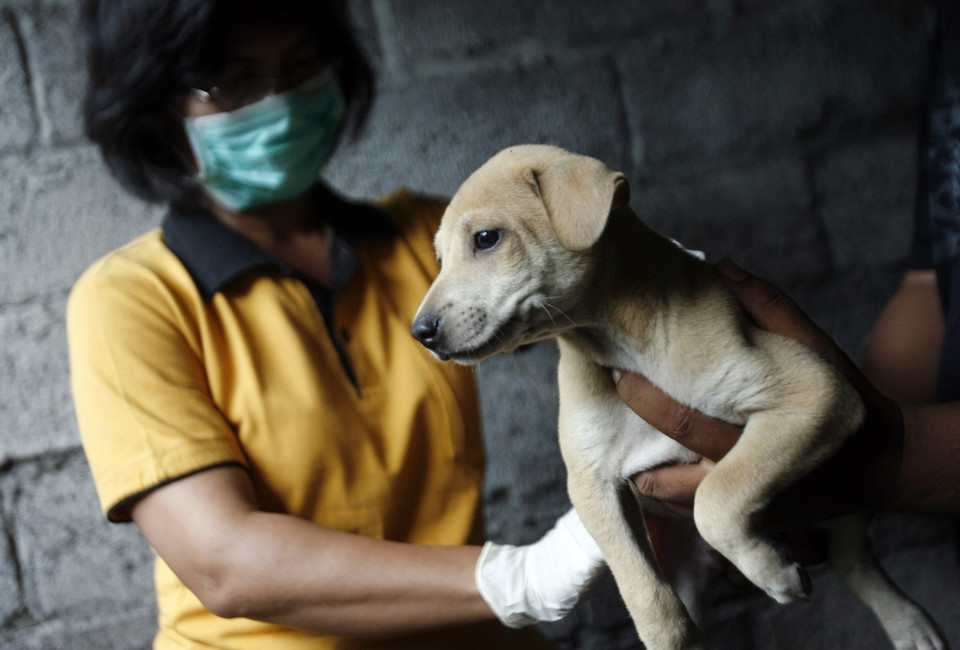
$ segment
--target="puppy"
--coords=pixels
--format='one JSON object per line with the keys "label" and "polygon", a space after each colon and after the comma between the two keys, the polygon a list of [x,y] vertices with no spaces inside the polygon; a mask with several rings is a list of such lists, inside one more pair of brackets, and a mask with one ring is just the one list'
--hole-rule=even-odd
{"label": "puppy", "polygon": [[[700,633],[656,566],[645,532],[640,507],[654,507],[639,496],[629,477],[661,464],[695,462],[697,456],[644,423],[619,399],[607,370],[613,367],[641,373],[676,399],[714,417],[745,426],[741,438],[702,483],[695,496],[694,521],[702,537],[772,598],[784,603],[806,598],[809,586],[804,570],[755,529],[754,519],[772,497],[830,456],[859,425],[865,412],[858,395],[836,371],[808,349],[790,339],[753,327],[712,267],[645,226],[628,208],[629,190],[626,178],[597,160],[543,145],[522,145],[502,151],[466,179],[449,204],[434,242],[442,270],[423,301],[411,333],[440,359],[471,365],[493,354],[556,337],[561,351],[558,378],[560,394],[559,434],[572,503],[603,551],[642,641],[650,650],[704,647]],[[929,617],[890,582],[869,549],[865,519],[846,518],[831,526],[831,562],[878,617],[896,648],[942,649],[946,645]]]}

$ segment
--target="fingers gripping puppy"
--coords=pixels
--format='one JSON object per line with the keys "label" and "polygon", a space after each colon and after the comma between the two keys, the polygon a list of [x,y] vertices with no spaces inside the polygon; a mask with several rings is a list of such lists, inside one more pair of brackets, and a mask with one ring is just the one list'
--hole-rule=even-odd
{"label": "fingers gripping puppy", "polygon": [[[806,597],[807,583],[803,570],[753,528],[754,517],[774,495],[829,456],[859,424],[864,409],[854,390],[813,352],[790,340],[752,327],[713,269],[644,225],[628,208],[629,188],[625,178],[596,160],[540,144],[505,149],[472,174],[453,197],[434,241],[442,269],[419,309],[411,332],[440,359],[469,364],[534,341],[557,338],[561,349],[559,434],[572,503],[604,553],[643,642],[651,649],[703,647],[699,632],[660,573],[647,542],[640,509],[657,505],[641,502],[628,477],[662,463],[695,462],[696,456],[643,422],[619,399],[606,369],[614,367],[642,373],[675,398],[713,416],[746,426],[739,442],[702,483],[695,500],[695,522],[704,539],[736,565],[744,575],[781,603]],[[865,522],[845,522],[836,565],[881,620],[898,648],[939,648],[943,644],[923,611],[899,593],[872,558],[863,533]]]}

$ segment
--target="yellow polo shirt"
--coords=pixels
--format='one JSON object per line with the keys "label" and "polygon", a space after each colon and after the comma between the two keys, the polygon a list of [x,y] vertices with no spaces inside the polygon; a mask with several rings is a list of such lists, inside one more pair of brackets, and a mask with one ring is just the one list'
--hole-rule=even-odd
{"label": "yellow polo shirt", "polygon": [[[372,206],[346,206],[324,192],[320,217],[334,224],[333,285],[330,291],[309,284],[281,262],[206,216],[172,214],[164,224],[94,264],[76,283],[67,306],[72,388],[83,443],[105,514],[113,521],[129,520],[126,504],[154,488],[200,470],[226,464],[238,464],[250,471],[261,507],[360,535],[412,543],[450,545],[481,542],[482,443],[472,374],[460,366],[437,363],[408,333],[415,312],[437,270],[431,241],[445,204],[399,192]],[[526,647],[510,641],[512,632],[498,626],[442,631],[420,638],[361,644],[245,619],[222,619],[210,614],[158,557],[155,574],[160,616],[156,648],[303,649],[354,647]]]}

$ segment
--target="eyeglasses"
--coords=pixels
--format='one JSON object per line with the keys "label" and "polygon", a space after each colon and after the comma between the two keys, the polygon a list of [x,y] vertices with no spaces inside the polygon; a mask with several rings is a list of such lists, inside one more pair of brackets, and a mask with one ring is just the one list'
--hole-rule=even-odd
{"label": "eyeglasses", "polygon": [[312,58],[301,62],[279,75],[255,74],[246,74],[226,77],[205,88],[192,88],[189,94],[200,101],[215,104],[221,111],[231,111],[256,102],[270,95],[297,88],[327,71],[332,70],[335,74],[339,68],[339,63],[323,58]]}

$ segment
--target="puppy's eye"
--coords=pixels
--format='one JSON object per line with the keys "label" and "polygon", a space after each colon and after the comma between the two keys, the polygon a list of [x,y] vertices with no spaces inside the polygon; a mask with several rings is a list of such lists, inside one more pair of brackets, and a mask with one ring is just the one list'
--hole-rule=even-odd
{"label": "puppy's eye", "polygon": [[496,246],[502,238],[502,231],[498,230],[484,230],[477,232],[474,236],[474,241],[476,250],[489,250]]}

